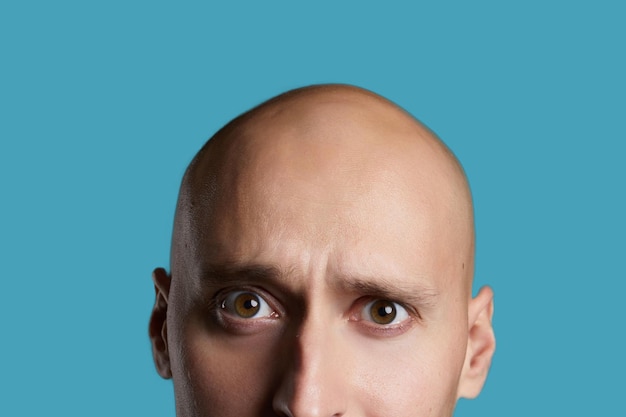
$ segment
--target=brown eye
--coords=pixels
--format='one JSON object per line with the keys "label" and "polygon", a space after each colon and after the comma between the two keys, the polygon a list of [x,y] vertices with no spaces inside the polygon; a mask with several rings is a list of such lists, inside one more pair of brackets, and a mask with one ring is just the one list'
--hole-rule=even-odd
{"label": "brown eye", "polygon": [[396,314],[396,310],[394,305],[390,302],[385,300],[378,300],[371,304],[369,311],[371,317],[373,321],[379,324],[388,324],[392,323],[395,318]]}
{"label": "brown eye", "polygon": [[244,293],[237,296],[234,301],[234,309],[236,313],[240,316],[244,318],[248,318],[253,317],[257,314],[260,308],[260,304],[257,296],[253,294],[249,293]]}
{"label": "brown eye", "polygon": [[269,317],[273,314],[271,309],[265,300],[255,293],[247,291],[237,291],[229,294],[224,300],[221,305],[221,308],[233,315],[246,319],[258,317]]}
{"label": "brown eye", "polygon": [[368,320],[380,325],[385,325],[394,324],[409,318],[407,311],[403,307],[396,303],[388,300],[382,300],[378,299],[370,302],[366,304],[363,310],[363,317]]}

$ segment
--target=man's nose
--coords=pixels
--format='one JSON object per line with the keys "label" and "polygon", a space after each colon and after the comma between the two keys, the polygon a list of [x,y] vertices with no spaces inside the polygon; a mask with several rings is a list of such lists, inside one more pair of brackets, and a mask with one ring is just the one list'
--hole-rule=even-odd
{"label": "man's nose", "polygon": [[342,343],[341,331],[333,326],[320,320],[309,318],[302,323],[287,343],[285,357],[280,359],[287,361],[278,389],[273,399],[274,410],[278,415],[290,417],[337,417],[346,415],[347,401],[346,395],[349,389],[350,369],[350,356],[346,357],[345,343]]}

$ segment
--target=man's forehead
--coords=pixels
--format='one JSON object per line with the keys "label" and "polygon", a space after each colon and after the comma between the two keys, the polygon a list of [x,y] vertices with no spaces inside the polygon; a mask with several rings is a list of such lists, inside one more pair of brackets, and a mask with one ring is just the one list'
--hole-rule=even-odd
{"label": "man's forehead", "polygon": [[263,261],[271,262],[275,259],[288,259],[284,264],[308,262],[307,256],[327,256],[339,263],[358,263],[362,265],[381,263],[394,264],[419,258],[436,261],[428,251],[434,246],[441,248],[441,256],[447,255],[446,242],[442,241],[448,231],[449,213],[432,209],[433,202],[420,193],[414,193],[409,185],[385,177],[368,179],[363,177],[341,178],[339,185],[316,177],[292,178],[281,174],[272,177],[265,175],[266,181],[259,183],[235,181],[227,187],[222,187],[211,207],[210,215],[199,206],[190,211],[188,216],[195,234],[189,237],[189,244],[197,246],[205,256],[214,255],[227,259],[234,255],[246,261],[255,257],[263,257]]}
{"label": "man's forehead", "polygon": [[404,291],[417,294],[437,292],[459,278],[457,274],[463,261],[458,253],[450,253],[445,240],[441,240],[428,229],[432,225],[426,224],[424,230],[419,229],[419,216],[397,216],[406,220],[394,223],[392,214],[384,223],[380,218],[370,223],[363,218],[356,222],[350,220],[349,216],[332,220],[332,213],[324,212],[327,217],[321,220],[313,213],[309,219],[292,212],[288,216],[283,213],[272,216],[271,212],[262,211],[265,215],[243,219],[233,212],[226,216],[220,214],[210,227],[201,226],[202,233],[195,235],[186,245],[194,255],[188,261],[195,277],[214,276],[234,276],[250,278],[273,277],[275,285],[280,281],[290,283],[292,287],[307,286],[312,282],[323,282],[330,288],[346,290],[383,288],[396,289],[387,293],[398,295]]}
{"label": "man's forehead", "polygon": [[[174,241],[186,240],[186,245],[199,246],[199,254],[206,253],[209,247],[221,248],[227,255],[285,250],[294,239],[300,241],[300,250],[314,250],[301,243],[308,243],[318,248],[334,244],[340,257],[349,247],[354,253],[361,244],[363,251],[376,252],[390,250],[408,259],[429,255],[420,252],[420,245],[440,248],[442,257],[447,256],[451,246],[468,256],[472,242],[471,202],[462,171],[444,145],[425,128],[393,104],[376,96],[338,89],[264,105],[227,126],[211,140],[190,166],[181,189]],[[378,249],[368,244],[378,243]]]}

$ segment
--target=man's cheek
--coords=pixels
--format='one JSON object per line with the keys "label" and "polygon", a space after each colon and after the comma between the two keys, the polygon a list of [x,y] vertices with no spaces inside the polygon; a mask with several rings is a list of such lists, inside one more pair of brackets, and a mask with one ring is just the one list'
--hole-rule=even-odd
{"label": "man's cheek", "polygon": [[195,402],[203,409],[224,410],[224,413],[216,413],[216,415],[247,415],[253,410],[258,410],[266,400],[276,373],[276,367],[274,351],[275,341],[273,335],[262,334],[250,337],[237,337],[211,334],[200,328],[190,332],[181,346],[181,362],[184,375],[180,375],[182,379],[186,380],[189,392],[193,394]]}
{"label": "man's cheek", "polygon": [[353,370],[358,376],[353,392],[358,393],[360,405],[375,415],[409,415],[422,416],[437,411],[436,415],[445,415],[445,411],[453,409],[456,398],[456,383],[461,367],[452,365],[450,361],[459,362],[458,358],[454,360],[447,351],[436,344],[436,340],[425,340],[426,334],[419,334],[419,330],[412,337],[398,338],[394,340],[376,340],[365,343],[353,344],[354,354],[358,356],[357,369]]}

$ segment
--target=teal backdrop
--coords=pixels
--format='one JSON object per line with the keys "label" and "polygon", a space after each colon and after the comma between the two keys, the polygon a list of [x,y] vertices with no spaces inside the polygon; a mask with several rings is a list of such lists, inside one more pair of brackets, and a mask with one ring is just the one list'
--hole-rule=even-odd
{"label": "teal backdrop", "polygon": [[150,275],[154,266],[168,266],[171,226],[179,181],[188,162],[203,143],[228,120],[260,102],[287,89],[315,83],[338,82],[363,86],[395,101],[432,128],[454,150],[466,168],[474,193],[478,234],[475,288],[489,283],[496,293],[495,325],[498,347],[487,383],[479,399],[459,402],[456,416],[623,416],[625,364],[625,274],[626,9],[620,1],[328,2],[255,2],[5,1],[0,4],[0,296],[0,416],[174,416],[172,382],[159,379],[153,367],[146,327],[154,298]]}

